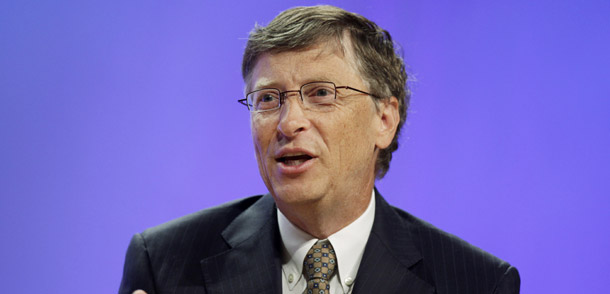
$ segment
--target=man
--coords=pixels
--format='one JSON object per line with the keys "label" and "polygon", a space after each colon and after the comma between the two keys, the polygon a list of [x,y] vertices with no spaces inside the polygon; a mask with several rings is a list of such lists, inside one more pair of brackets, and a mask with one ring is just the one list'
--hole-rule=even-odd
{"label": "man", "polygon": [[409,96],[403,60],[396,54],[390,34],[363,17],[331,6],[293,8],[281,13],[267,27],[256,27],[250,35],[244,56],[242,71],[246,87],[246,99],[239,100],[250,110],[252,135],[260,173],[269,191],[268,195],[251,197],[199,212],[147,230],[134,236],[128,250],[120,293],[131,293],[138,288],[152,293],[519,293],[518,271],[507,263],[388,204],[374,188],[374,182],[387,172],[393,151],[397,149],[397,137],[405,119]]}

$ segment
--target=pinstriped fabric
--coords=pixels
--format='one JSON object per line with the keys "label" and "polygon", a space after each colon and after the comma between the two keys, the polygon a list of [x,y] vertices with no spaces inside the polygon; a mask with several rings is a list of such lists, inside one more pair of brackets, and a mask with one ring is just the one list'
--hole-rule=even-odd
{"label": "pinstriped fabric", "polygon": [[[193,214],[150,229],[133,237],[127,253],[123,277],[119,293],[131,294],[133,290],[141,288],[150,294],[253,293],[281,293],[281,242],[277,225],[273,199],[267,195],[240,200]],[[505,262],[388,204],[377,193],[375,220],[355,281],[353,293],[497,293],[501,294],[518,293],[520,284],[519,275],[516,269]]]}
{"label": "pinstriped fabric", "polygon": [[[148,294],[177,293],[184,294],[193,293],[276,293],[275,289],[280,289],[280,265],[279,234],[275,220],[275,206],[270,196],[264,197],[259,196],[230,203],[190,215],[150,229],[135,235],[128,249],[123,277],[119,293],[131,294],[135,289],[144,289]],[[231,225],[243,227],[244,231],[233,229],[235,233],[227,239],[222,235],[224,231],[230,229]],[[264,282],[267,288],[271,285],[269,292],[255,290]],[[257,232],[257,238],[249,238]],[[255,247],[262,248],[256,251]]]}
{"label": "pinstriped fabric", "polygon": [[513,289],[519,289],[520,285],[520,281],[518,273],[516,269],[512,266],[508,268],[503,277],[503,280],[498,283],[494,293],[501,294],[508,294],[515,293]]}
{"label": "pinstriped fabric", "polygon": [[230,245],[231,249],[216,255],[201,260],[201,271],[203,275],[206,291],[210,293],[275,293],[281,289],[281,255],[281,241],[279,235],[279,230],[277,226],[274,203],[270,196],[262,199],[236,218],[222,233],[223,239]]}
{"label": "pinstriped fabric", "polygon": [[[375,223],[361,263],[361,270],[366,266],[376,266],[381,271],[388,273],[394,272],[385,283],[378,283],[379,276],[375,277],[370,273],[358,273],[354,293],[408,293],[427,293],[519,293],[519,275],[514,267],[452,235],[446,233],[425,222],[414,217],[399,209],[390,206],[377,194],[377,206]],[[412,273],[413,276],[406,275],[402,276],[396,273]]]}
{"label": "pinstriped fabric", "polygon": [[376,234],[372,234],[367,244],[364,255],[357,274],[353,293],[434,293],[434,288],[423,280],[411,272],[402,262],[406,261],[410,265],[412,261],[402,259],[391,253],[387,248],[387,244]]}

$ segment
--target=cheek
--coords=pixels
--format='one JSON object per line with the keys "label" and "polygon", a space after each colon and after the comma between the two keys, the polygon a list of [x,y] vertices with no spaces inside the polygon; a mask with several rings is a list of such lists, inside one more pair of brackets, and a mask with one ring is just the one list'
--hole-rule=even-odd
{"label": "cheek", "polygon": [[257,157],[261,156],[262,158],[264,152],[268,149],[269,141],[272,135],[271,129],[269,125],[268,121],[264,119],[257,117],[253,117],[251,120],[251,130],[252,138],[256,153]]}
{"label": "cheek", "polygon": [[266,158],[265,154],[267,147],[266,140],[264,132],[265,129],[261,123],[259,119],[251,118],[251,132],[253,144],[259,172],[266,184],[267,182],[267,169],[265,159]]}
{"label": "cheek", "polygon": [[[375,143],[374,128],[375,122],[374,111],[363,107],[352,113],[348,120],[344,120],[339,134],[343,139],[341,143],[343,151],[342,153],[348,154],[351,156],[363,159],[369,156],[374,150]],[[353,157],[351,161],[356,159]]]}

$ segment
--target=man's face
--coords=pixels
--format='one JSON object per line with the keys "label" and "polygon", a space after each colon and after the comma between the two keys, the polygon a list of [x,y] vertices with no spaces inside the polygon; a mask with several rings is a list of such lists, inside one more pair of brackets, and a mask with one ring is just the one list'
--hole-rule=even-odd
{"label": "man's face", "polygon": [[[378,110],[370,96],[346,89],[338,89],[336,103],[314,108],[304,106],[298,93],[289,93],[280,109],[271,111],[251,114],[251,126],[254,145],[260,173],[267,187],[280,207],[292,204],[297,205],[320,201],[337,204],[345,203],[351,197],[359,196],[363,193],[369,195],[374,183],[374,168],[378,148],[386,148],[392,138],[384,132],[383,112]],[[308,49],[271,54],[267,53],[260,56],[253,70],[249,85],[249,91],[265,88],[277,88],[282,91],[297,90],[304,84],[317,81],[333,82],[338,86],[349,86],[369,92],[356,69],[350,51],[345,54],[334,44],[323,43]]]}

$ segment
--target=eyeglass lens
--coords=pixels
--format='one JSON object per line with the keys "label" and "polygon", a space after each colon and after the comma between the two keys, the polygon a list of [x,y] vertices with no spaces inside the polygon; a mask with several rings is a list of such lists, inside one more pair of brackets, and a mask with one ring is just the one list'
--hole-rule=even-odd
{"label": "eyeglass lens", "polygon": [[[309,106],[332,103],[335,99],[336,95],[336,88],[333,82],[316,82],[303,85],[300,90],[301,97],[305,106]],[[281,101],[287,92],[281,92],[277,89],[261,89],[248,94],[247,99],[248,104],[250,107],[251,111],[264,111],[276,109],[280,107]]]}

